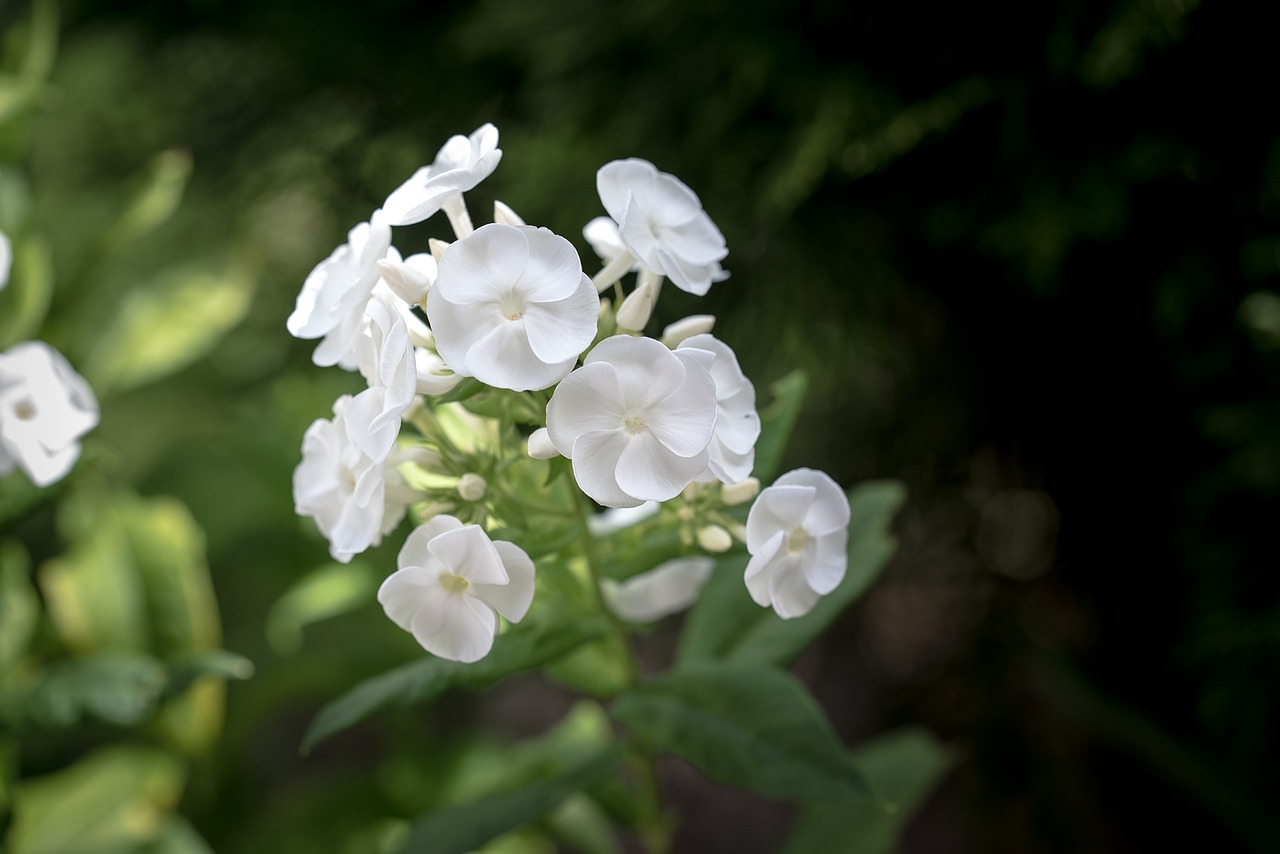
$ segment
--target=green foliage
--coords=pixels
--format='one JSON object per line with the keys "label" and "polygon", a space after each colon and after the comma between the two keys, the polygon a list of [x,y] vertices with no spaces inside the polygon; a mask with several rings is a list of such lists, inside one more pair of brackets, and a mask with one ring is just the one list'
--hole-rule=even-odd
{"label": "green foliage", "polygon": [[708,662],[689,666],[624,693],[612,707],[613,714],[642,743],[651,749],[681,757],[721,783],[749,788],[771,797],[801,800],[826,800],[841,796],[868,796],[868,784],[828,725],[819,708],[801,684],[789,676],[767,668]]}
{"label": "green foliage", "polygon": [[783,454],[802,408],[808,386],[807,375],[801,370],[794,370],[770,386],[774,397],[773,403],[761,412],[761,433],[756,445],[754,475],[764,483],[769,482],[778,472]]}

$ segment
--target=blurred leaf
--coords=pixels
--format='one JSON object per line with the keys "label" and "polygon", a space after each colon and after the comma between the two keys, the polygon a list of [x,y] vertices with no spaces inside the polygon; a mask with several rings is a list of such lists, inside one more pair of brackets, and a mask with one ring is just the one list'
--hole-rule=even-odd
{"label": "blurred leaf", "polygon": [[266,617],[266,635],[273,649],[285,656],[298,650],[302,641],[302,631],[305,626],[364,607],[374,598],[381,581],[373,568],[357,560],[350,564],[328,563],[313,570],[291,586],[272,606]]}
{"label": "blurred leaf", "polygon": [[320,742],[382,710],[426,702],[454,686],[482,689],[516,672],[539,667],[556,659],[582,644],[601,636],[608,630],[609,623],[601,616],[543,623],[526,623],[512,628],[495,639],[494,648],[487,657],[471,664],[463,664],[434,657],[424,658],[360,683],[341,697],[323,707],[304,735],[301,748],[305,753]]}
{"label": "blurred leaf", "polygon": [[868,796],[868,784],[804,687],[787,674],[767,668],[705,663],[668,674],[623,694],[612,706],[612,714],[642,743],[650,748],[682,758],[723,784],[749,788],[771,797],[796,800],[826,800],[842,796]]}
{"label": "blurred leaf", "polygon": [[121,746],[104,748],[61,771],[22,783],[17,793],[14,823],[8,840],[10,854],[114,854],[157,839],[165,828],[167,819],[181,796],[184,774],[180,763],[169,754],[146,748]]}
{"label": "blurred leaf", "polygon": [[213,850],[185,819],[178,816],[170,816],[156,839],[138,850],[133,854],[214,854]]}
{"label": "blurred leaf", "polygon": [[124,533],[116,526],[104,524],[91,532],[89,538],[76,541],[65,555],[47,561],[39,570],[38,581],[54,626],[64,643],[75,652],[84,653],[106,650],[142,653],[148,649],[145,596]]}
{"label": "blurred leaf", "polygon": [[896,850],[900,834],[924,800],[952,765],[952,757],[930,732],[909,727],[886,733],[853,753],[854,761],[877,793],[888,803],[884,806],[865,799],[850,799],[806,805],[794,823],[783,854],[889,854]]}
{"label": "blurred leaf", "polygon": [[202,677],[214,676],[224,679],[244,680],[253,676],[254,664],[245,657],[223,650],[210,650],[184,655],[170,663],[168,677],[163,690],[162,697],[171,697],[182,693],[194,682]]}
{"label": "blurred leaf", "polygon": [[22,717],[38,726],[64,728],[76,724],[89,717],[118,726],[132,726],[148,718],[153,713],[166,681],[164,667],[152,657],[123,653],[108,653],[89,658],[61,663],[51,668],[37,688],[21,702]]}
{"label": "blurred leaf", "polygon": [[896,549],[896,542],[886,530],[905,498],[905,489],[898,480],[867,481],[848,491],[851,513],[849,531],[847,576],[805,616],[784,621],[771,609],[762,608],[750,598],[741,576],[747,562],[742,555],[722,559],[686,620],[677,657],[677,668],[712,658],[744,664],[786,664],[800,653],[873,583]]}
{"label": "blurred leaf", "polygon": [[155,155],[149,164],[140,189],[103,235],[103,248],[110,252],[147,234],[172,218],[181,201],[193,167],[190,152],[173,148]]}
{"label": "blurred leaf", "polygon": [[615,696],[629,684],[631,678],[630,663],[631,652],[623,635],[617,632],[611,632],[587,643],[583,643],[566,655],[550,664],[546,671],[549,677],[571,689],[591,697],[608,698]]}
{"label": "blurred leaf", "polygon": [[86,361],[85,372],[90,383],[101,396],[136,387],[175,373],[208,353],[223,335],[243,319],[251,303],[255,282],[246,269],[234,268],[219,272],[196,268],[168,271],[149,287],[130,292]]}
{"label": "blurred leaf", "polygon": [[551,776],[509,791],[430,813],[416,821],[407,842],[401,850],[402,854],[421,852],[432,854],[466,854],[498,835],[543,817],[573,793],[603,782],[621,768],[622,752],[619,746],[611,746],[590,754]]}
{"label": "blurred leaf", "polygon": [[49,310],[54,291],[53,261],[48,242],[38,236],[28,236],[14,243],[14,261],[9,284],[0,293],[0,350],[22,341],[35,338]]}
{"label": "blurred leaf", "polygon": [[622,851],[608,815],[592,798],[577,792],[565,799],[547,818],[548,831],[562,847],[584,854],[618,854]]}
{"label": "blurred leaf", "polygon": [[776,474],[792,431],[802,408],[808,385],[807,375],[801,370],[794,370],[771,385],[770,389],[774,396],[774,401],[769,407],[761,412],[761,434],[756,444],[754,474],[762,483],[769,483]]}
{"label": "blurred leaf", "polygon": [[37,0],[32,6],[31,22],[25,26],[22,34],[26,36],[20,65],[16,75],[6,74],[0,77],[0,124],[36,101],[52,69],[57,50],[59,25],[57,4],[52,0]]}
{"label": "blurred leaf", "polygon": [[0,542],[0,686],[7,669],[19,660],[25,651],[38,621],[40,606],[37,595],[30,579],[30,559],[20,543],[13,541]]}

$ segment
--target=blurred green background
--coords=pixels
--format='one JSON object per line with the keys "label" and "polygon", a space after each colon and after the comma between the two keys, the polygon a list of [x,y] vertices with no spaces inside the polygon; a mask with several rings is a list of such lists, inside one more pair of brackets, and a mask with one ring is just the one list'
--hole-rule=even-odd
{"label": "blurred green background", "polygon": [[[1278,848],[1275,726],[1280,688],[1280,589],[1274,537],[1280,459],[1280,115],[1258,86],[1274,79],[1274,27],[1242,6],[1178,0],[971,5],[483,0],[479,2],[320,4],[283,0],[112,3],[70,0],[59,5],[47,85],[28,98],[19,85],[42,4],[1,6],[0,226],[20,244],[13,281],[48,271],[51,306],[41,330],[99,390],[104,416],[85,453],[141,495],[178,498],[200,529],[222,624],[221,646],[253,661],[254,678],[230,685],[218,746],[194,757],[179,809],[217,852],[375,851],[381,818],[405,812],[459,743],[481,726],[513,738],[542,731],[569,702],[556,688],[517,679],[485,700],[466,694],[356,730],[300,758],[299,736],[317,707],[358,680],[416,655],[412,640],[388,627],[372,598],[400,540],[362,556],[344,580],[280,598],[329,559],[313,524],[293,515],[290,479],[305,428],[360,378],[310,365],[311,343],[292,340],[283,327],[305,275],[448,137],[492,120],[501,131],[502,165],[468,200],[478,223],[495,197],[571,239],[592,265],[579,228],[601,212],[593,172],[612,158],[642,156],[691,185],[727,237],[731,278],[700,300],[667,287],[653,328],[691,313],[712,313],[760,392],[796,366],[809,371],[811,391],[785,465],[823,467],[845,485],[873,476],[905,479],[911,499],[895,525],[902,548],[885,578],[797,667],[849,744],[905,722],[926,725],[958,748],[962,759],[902,838],[902,852],[1065,852]],[[769,851],[780,845],[789,809],[707,783],[674,763],[664,768],[664,789],[683,815],[678,851]],[[19,528],[34,567],[63,553],[68,535],[49,508]],[[87,748],[52,736],[23,750],[23,777],[56,771]],[[396,232],[397,245],[418,252],[438,223]],[[655,667],[670,653],[666,629],[645,639]],[[0,327],[19,310],[9,292],[0,296]]]}

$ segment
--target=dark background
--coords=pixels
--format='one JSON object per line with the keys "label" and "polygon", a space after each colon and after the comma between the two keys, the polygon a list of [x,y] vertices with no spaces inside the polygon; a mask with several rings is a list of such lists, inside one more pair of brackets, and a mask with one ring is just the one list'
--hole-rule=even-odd
{"label": "dark background", "polygon": [[[102,426],[145,491],[179,495],[204,526],[229,647],[256,660],[258,677],[231,690],[225,746],[192,783],[184,808],[219,852],[323,850],[332,833],[397,809],[384,758],[394,750],[405,763],[446,741],[459,716],[527,735],[541,725],[529,702],[557,709],[555,689],[517,684],[483,707],[468,696],[342,737],[305,760],[295,754],[299,734],[318,705],[402,653],[371,609],[318,625],[292,656],[266,645],[263,614],[294,579],[324,560],[324,544],[293,515],[288,482],[304,427],[346,386],[309,364],[310,343],[289,340],[283,325],[306,272],[451,135],[494,121],[505,153],[498,171],[468,198],[477,223],[495,196],[589,252],[578,229],[600,211],[593,171],[612,158],[642,156],[690,184],[727,238],[731,276],[701,301],[667,287],[653,329],[689,313],[712,313],[760,392],[795,366],[808,370],[812,388],[785,466],[819,466],[847,485],[872,477],[902,477],[911,497],[895,526],[902,548],[883,581],[797,667],[851,745],[899,723],[923,723],[954,745],[962,760],[905,834],[905,852],[1278,850],[1275,720],[1280,671],[1280,595],[1274,547],[1280,468],[1280,134],[1272,21],[1239,5],[1174,0],[966,5],[735,2],[526,2],[312,4],[282,0],[121,3],[66,2],[56,87],[33,139],[31,184],[92,213],[96,189],[123,186],[157,150],[189,150],[195,177],[159,255],[177,259],[216,244],[253,257],[259,277],[252,311],[207,360],[166,383],[187,405],[176,437],[130,455],[148,399],[125,396]],[[782,837],[787,809],[703,783],[673,764],[663,780],[683,819],[679,851],[769,851]],[[55,240],[71,255],[78,225],[73,215]]]}

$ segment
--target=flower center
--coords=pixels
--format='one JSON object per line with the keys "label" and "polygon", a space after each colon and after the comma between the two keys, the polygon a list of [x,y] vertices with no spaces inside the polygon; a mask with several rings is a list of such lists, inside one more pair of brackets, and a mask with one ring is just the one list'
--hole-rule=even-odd
{"label": "flower center", "polygon": [[512,321],[518,320],[522,318],[525,310],[525,301],[513,290],[504,296],[501,301],[500,309],[503,315],[507,320]]}
{"label": "flower center", "polygon": [[13,413],[16,418],[20,420],[30,420],[36,417],[36,410],[33,404],[28,400],[25,399],[17,402],[13,409]]}
{"label": "flower center", "polygon": [[639,416],[629,416],[624,421],[623,425],[625,430],[629,433],[634,435],[645,428],[645,423]]}
{"label": "flower center", "polygon": [[787,539],[787,549],[789,553],[794,554],[801,552],[812,538],[804,528],[796,528],[789,533]]}
{"label": "flower center", "polygon": [[468,580],[454,573],[448,571],[440,572],[439,580],[442,587],[449,592],[454,593],[459,593],[463,592],[469,588],[470,584]]}

